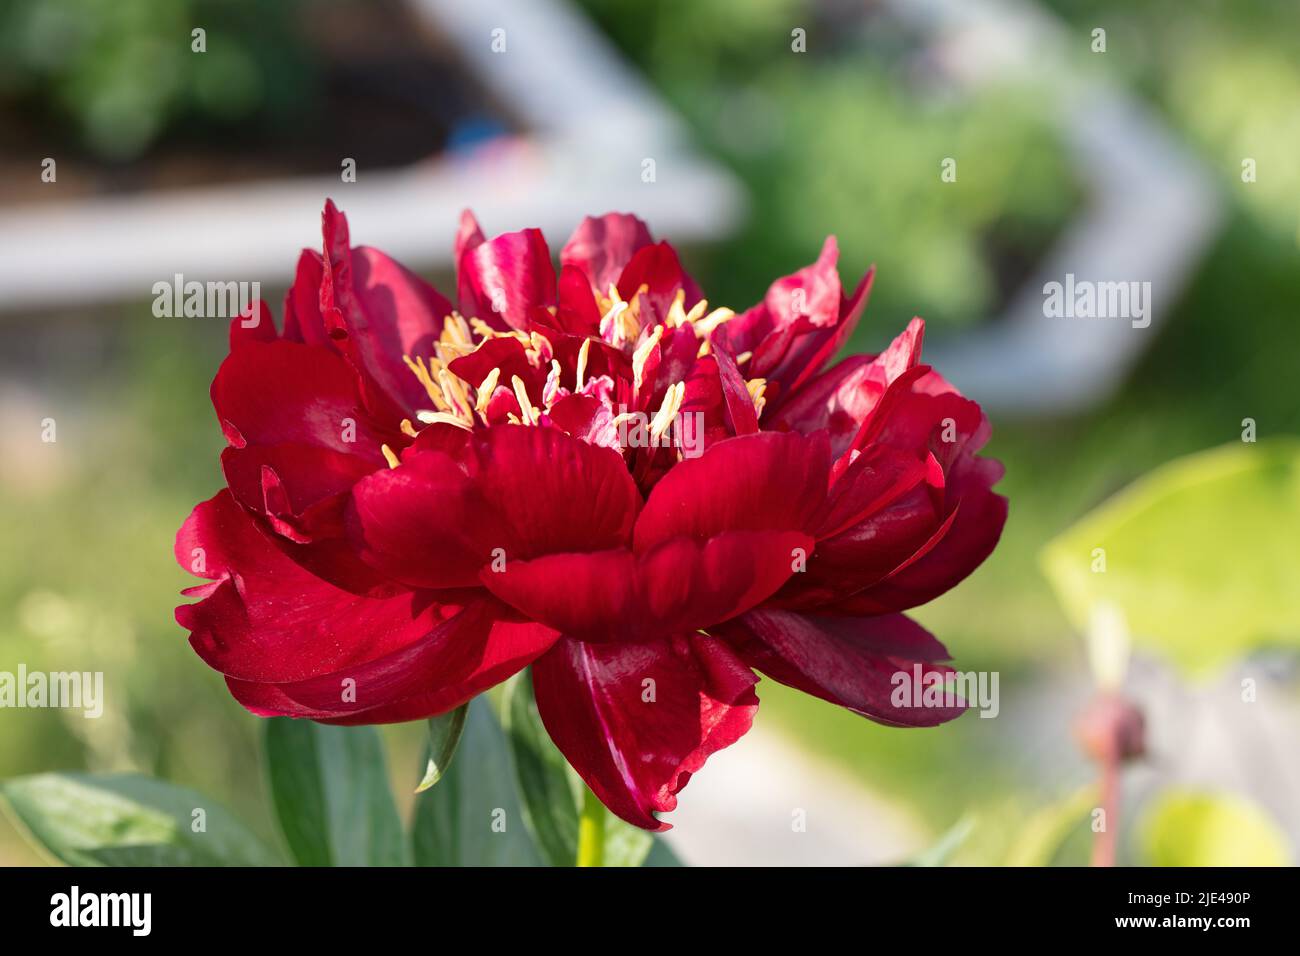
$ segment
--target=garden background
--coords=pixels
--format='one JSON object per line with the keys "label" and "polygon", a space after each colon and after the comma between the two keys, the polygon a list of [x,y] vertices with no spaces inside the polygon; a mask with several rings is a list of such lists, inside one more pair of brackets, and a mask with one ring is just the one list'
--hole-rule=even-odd
{"label": "garden background", "polygon": [[[1300,840],[1300,678],[1294,598],[1274,589],[1300,575],[1294,445],[1300,422],[1300,37],[1292,0],[1236,2],[1065,0],[1010,5],[786,0],[595,0],[539,6],[593,33],[572,62],[529,43],[538,7],[485,2],[479,23],[507,25],[501,70],[538,66],[532,102],[516,100],[485,57],[449,3],[342,0],[9,0],[0,7],[0,230],[8,251],[35,244],[53,279],[0,270],[0,669],[105,671],[105,716],[58,710],[0,712],[0,778],[57,769],[138,770],[210,793],[266,834],[272,831],[256,725],[189,649],[171,611],[191,579],[172,561],[171,538],[192,505],[218,488],[220,435],[207,388],[224,353],[225,321],[153,317],[149,281],[114,281],[118,247],[145,250],[160,240],[133,220],[93,219],[102,246],[93,257],[17,227],[67,216],[195,195],[194,218],[174,226],[237,246],[272,227],[296,236],[263,271],[201,278],[258,278],[277,315],[298,249],[319,241],[314,212],[283,222],[274,195],[329,194],[352,216],[355,239],[382,247],[389,232],[430,251],[415,265],[446,289],[455,204],[474,204],[492,233],[544,223],[554,251],[589,203],[611,196],[673,240],[713,304],[747,308],[772,280],[813,261],[826,232],[838,235],[845,283],[876,262],[876,289],[851,351],[877,351],[916,313],[928,319],[927,347],[959,358],[978,334],[997,334],[1041,262],[1100,204],[1069,94],[1014,71],[988,79],[980,65],[1022,54],[1017,28],[1047,29],[1062,43],[1057,72],[1108,89],[1194,172],[1202,242],[1149,224],[1150,234],[1116,233],[1114,242],[1179,247],[1153,307],[1159,321],[1130,335],[1133,353],[1102,364],[1077,396],[1014,387],[1034,380],[1033,358],[984,364],[994,455],[1004,461],[1011,514],[1002,545],[976,574],[916,616],[948,645],[960,669],[1000,672],[1001,713],[925,731],[887,729],[765,680],[756,730],[685,789],[670,842],[686,862],[894,862],[950,838],[954,863],[1083,863],[1088,855],[1091,766],[1070,727],[1094,691],[1082,626],[1045,571],[1044,548],[1109,497],[1167,462],[1223,445],[1243,450],[1243,419],[1252,419],[1282,478],[1216,488],[1207,500],[1219,523],[1169,521],[1133,544],[1148,570],[1176,558],[1140,601],[1157,623],[1129,614],[1135,646],[1126,689],[1148,715],[1148,757],[1126,771],[1122,862],[1236,862],[1244,836],[1184,809],[1193,838],[1162,838],[1161,801],[1176,793],[1230,799],[1227,819],[1249,819],[1275,858],[1293,863]],[[637,78],[636,102],[672,116],[674,134],[647,183],[629,116],[589,110],[546,84],[567,69],[602,84],[612,59]],[[441,175],[472,177],[478,193],[392,210],[374,197],[415,183],[437,156]],[[394,787],[408,801],[419,776],[422,726],[385,728]],[[268,206],[232,229],[206,187],[260,188]],[[40,859],[9,822],[0,818],[0,864]],[[1141,137],[1092,144],[1118,161],[1150,151]],[[680,155],[700,202],[683,210],[673,157]],[[528,195],[501,170],[546,165]],[[1258,528],[1287,533],[1291,548],[1273,552],[1252,537]],[[791,808],[808,807],[808,833],[791,834]],[[357,158],[358,183],[339,181],[340,158]],[[205,25],[207,53],[191,53],[191,25]],[[41,182],[41,161],[58,157],[58,183]],[[1242,679],[1258,681],[1258,700],[1242,706]],[[40,442],[43,419],[58,421],[58,441]],[[941,180],[943,158],[957,158],[957,181]],[[355,216],[349,189],[372,189]],[[1203,858],[1179,857],[1187,843],[1205,844]],[[1246,637],[1224,634],[1223,607]],[[1156,182],[1179,172],[1153,159]]]}

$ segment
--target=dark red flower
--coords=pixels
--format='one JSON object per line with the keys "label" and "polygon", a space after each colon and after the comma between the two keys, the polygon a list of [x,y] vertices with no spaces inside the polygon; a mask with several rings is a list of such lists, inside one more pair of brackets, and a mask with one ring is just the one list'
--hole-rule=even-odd
{"label": "dark red flower", "polygon": [[992,491],[1002,467],[976,455],[990,433],[984,413],[919,361],[924,323],[916,318],[884,353],[827,364],[848,338],[866,303],[871,273],[847,297],[840,286],[831,238],[816,263],[773,284],[762,303],[738,315],[708,306],[669,243],[655,243],[644,223],[625,213],[584,220],[562,251],[558,278],[544,237],[534,229],[487,239],[467,212],[456,237],[457,303],[376,250],[351,246],[344,216],[326,204],[323,253],[303,252],[279,334],[262,304],[232,324],[231,348],[212,385],[212,399],[228,446],[221,457],[228,488],[197,506],[176,537],[177,560],[209,582],[185,592],[200,600],[176,609],[195,649],[250,712],[348,724],[406,721],[446,712],[532,663],[538,709],[554,741],[594,792],[622,819],[656,830],[692,773],[748,729],[757,707],[755,671],[884,723],[925,727],[953,718],[962,707],[917,708],[895,703],[899,678],[947,673],[944,645],[901,613],[953,587],[991,553],[1006,518],[1006,501]]}

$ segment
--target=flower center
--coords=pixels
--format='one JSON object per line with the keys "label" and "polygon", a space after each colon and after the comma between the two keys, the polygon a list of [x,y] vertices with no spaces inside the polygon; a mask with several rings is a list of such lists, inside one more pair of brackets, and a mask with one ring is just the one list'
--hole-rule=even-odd
{"label": "flower center", "polygon": [[[615,413],[616,384],[608,374],[588,376],[595,341],[631,355],[633,397],[641,400],[647,363],[668,332],[688,326],[699,340],[698,358],[709,354],[711,333],[736,314],[729,308],[709,309],[705,299],[685,310],[685,291],[679,289],[663,321],[646,330],[641,312],[648,288],[644,285],[628,300],[623,300],[612,284],[605,295],[595,295],[600,312],[599,337],[584,338],[570,370],[562,367],[548,339],[537,332],[501,331],[476,318],[467,319],[455,311],[448,315],[430,356],[404,356],[405,363],[424,388],[433,408],[417,410],[416,419],[421,425],[444,424],[470,431],[477,427],[504,423],[536,427],[561,399],[574,395],[594,397],[609,411],[607,430],[612,436],[621,423],[647,416],[650,436],[656,441],[669,431],[678,417],[685,395],[685,382],[669,383],[657,408],[628,412],[623,406]],[[451,369],[457,359],[474,354],[493,340],[510,337],[519,342],[529,365],[539,373],[531,384],[517,373],[506,379],[500,366],[494,366],[480,382],[467,381]],[[757,413],[763,412],[765,380],[753,379],[745,382]],[[416,425],[408,419],[401,423],[402,432],[413,439],[419,433]],[[397,467],[399,459],[387,445],[382,449],[391,467]],[[539,385],[541,369],[548,367],[544,383]],[[737,358],[739,364],[751,356]]]}

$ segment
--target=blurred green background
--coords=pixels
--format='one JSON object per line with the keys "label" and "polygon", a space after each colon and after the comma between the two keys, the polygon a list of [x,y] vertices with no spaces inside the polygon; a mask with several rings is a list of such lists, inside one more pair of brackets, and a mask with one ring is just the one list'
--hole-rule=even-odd
{"label": "blurred green background", "polygon": [[[918,613],[966,670],[999,670],[1004,698],[1030,701],[994,722],[968,718],[931,733],[885,729],[765,680],[762,717],[938,834],[972,810],[979,820],[959,859],[1000,863],[1016,848],[1025,820],[1092,779],[1068,734],[1069,709],[1082,703],[1088,680],[1081,639],[1067,622],[1037,563],[1042,545],[1114,492],[1164,461],[1239,439],[1243,417],[1255,418],[1262,435],[1300,434],[1300,42],[1294,0],[1214,3],[1051,0],[1045,3],[1083,37],[1100,22],[1110,33],[1105,69],[1154,108],[1211,172],[1227,205],[1227,219],[1160,334],[1119,394],[1085,413],[1047,421],[995,421],[990,452],[1006,462],[1011,515],[1001,547],[972,579]],[[770,280],[812,261],[826,231],[839,234],[846,283],[869,261],[879,265],[878,284],[854,350],[877,350],[915,313],[931,320],[937,336],[993,317],[1039,253],[1087,202],[1046,104],[1034,89],[997,88],[972,99],[935,95],[919,82],[906,28],[857,17],[808,57],[773,56],[770,37],[788,37],[792,24],[841,23],[846,4],[772,0],[583,0],[579,5],[689,123],[699,146],[732,169],[747,186],[752,212],[740,231],[719,244],[686,250],[687,262],[713,302],[743,307],[759,299]],[[269,831],[253,720],[190,651],[170,612],[190,579],[171,560],[171,538],[191,506],[219,488],[221,436],[208,403],[207,387],[224,351],[224,325],[152,320],[145,301],[5,320],[0,463],[0,666],[106,671],[110,708],[98,722],[59,710],[0,715],[0,776],[60,768],[136,768],[211,793]],[[264,37],[247,45],[234,84],[170,75],[131,100],[139,59],[131,51],[172,14],[164,3],[85,4],[113,22],[57,64],[31,54],[43,18],[65,15],[67,4],[7,1],[0,9],[0,98],[14,114],[76,144],[87,162],[119,168],[180,137],[224,136],[232,123],[269,121],[284,90],[312,90],[313,64],[291,41],[264,57]],[[954,190],[934,189],[938,157],[960,151],[987,159]],[[419,727],[390,729],[403,794],[415,784]],[[1047,740],[1016,720],[1039,723],[1038,687],[1076,689],[1052,700],[1061,732]],[[270,3],[219,4],[274,30],[293,33]],[[0,821],[0,864],[35,859],[8,824]],[[1086,825],[1079,823],[1052,860],[1086,859]],[[58,443],[32,446],[31,425],[49,415],[58,421]],[[1241,183],[1241,156],[1259,157],[1259,182]],[[446,244],[454,223],[428,223],[430,241]]]}

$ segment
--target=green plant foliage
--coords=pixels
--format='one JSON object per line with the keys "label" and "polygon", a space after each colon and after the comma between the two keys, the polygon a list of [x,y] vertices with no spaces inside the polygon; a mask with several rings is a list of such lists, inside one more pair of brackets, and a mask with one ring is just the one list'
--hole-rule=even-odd
{"label": "green plant foliage", "polygon": [[[936,326],[965,324],[989,318],[1082,199],[1081,192],[1048,110],[1029,89],[999,88],[972,95],[915,82],[911,61],[920,48],[918,38],[869,5],[819,5],[804,0],[626,3],[616,0],[581,0],[592,15],[692,124],[697,141],[723,159],[746,184],[752,214],[741,235],[704,266],[710,299],[741,309],[754,303],[771,280],[813,261],[828,231],[841,243],[841,279],[852,285],[872,262],[879,270],[869,313],[893,329],[917,313]],[[864,348],[881,345],[882,334],[868,322],[861,339]],[[956,159],[954,182],[940,179],[943,160]],[[795,52],[795,28],[804,32],[805,52]]]}
{"label": "green plant foliage", "polygon": [[470,702],[458,759],[448,768],[438,785],[417,796],[412,842],[417,866],[543,866],[543,858],[532,839],[524,821],[519,790],[512,768],[507,740],[487,700],[481,696]]}
{"label": "green plant foliage", "polygon": [[34,840],[62,862],[74,866],[263,866],[282,864],[282,860],[233,816],[200,793],[136,774],[94,775],[79,773],[47,773],[0,782],[0,794]]}
{"label": "green plant foliage", "polygon": [[1291,851],[1285,834],[1266,812],[1247,799],[1234,795],[1175,791],[1165,793],[1143,817],[1140,827],[1148,863],[1158,866],[1285,866],[1290,864]]}
{"label": "green plant foliage", "polygon": [[[308,82],[297,33],[291,28],[298,0],[11,0],[0,6],[0,104],[7,99],[70,125],[79,143],[102,160],[127,161],[142,154],[171,127],[190,120],[215,126],[281,113]],[[205,30],[202,52],[195,50],[194,28]]]}
{"label": "green plant foliage", "polygon": [[1151,472],[1054,539],[1043,552],[1042,565],[1073,625],[1082,631],[1094,607],[1105,602],[1122,609],[1135,642],[1156,649],[1191,673],[1204,674],[1267,644],[1300,645],[1300,555],[1294,533],[1300,526],[1300,442],[1280,439],[1265,444],[1239,443],[1178,459]]}
{"label": "green plant foliage", "polygon": [[406,841],[389,786],[382,740],[375,727],[340,727],[287,718],[273,718],[265,721],[265,751],[273,800],[283,834],[299,864],[311,866],[396,866],[407,862]]}
{"label": "green plant foliage", "polygon": [[444,714],[431,718],[427,722],[429,733],[428,745],[429,757],[424,776],[416,789],[416,793],[421,793],[437,783],[445,773],[454,756],[464,729],[468,708],[466,704]]}
{"label": "green plant foliage", "polygon": [[[549,737],[540,719],[533,694],[530,673],[524,672],[510,682],[507,689],[505,726],[518,779],[525,819],[547,859],[555,866],[573,866],[577,855],[579,810],[582,800],[583,785]],[[643,865],[680,865],[665,845],[654,863],[647,862],[648,855],[661,843],[652,834],[607,813],[605,819],[604,865],[608,867],[635,867]]]}

